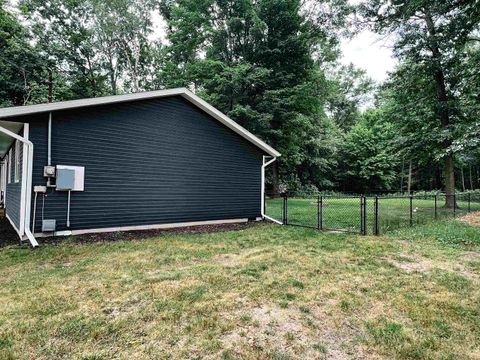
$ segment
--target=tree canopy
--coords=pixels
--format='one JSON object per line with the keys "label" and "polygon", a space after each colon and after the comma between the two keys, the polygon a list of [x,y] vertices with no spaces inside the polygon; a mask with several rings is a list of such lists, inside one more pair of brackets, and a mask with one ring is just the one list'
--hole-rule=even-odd
{"label": "tree canopy", "polygon": [[[408,189],[444,189],[450,194],[457,188],[480,188],[480,70],[480,8],[477,1],[453,0],[430,0],[400,1],[367,0],[354,7],[346,0],[171,0],[68,0],[23,0],[13,3],[0,0],[0,106],[13,106],[183,86],[187,87],[280,151],[282,155],[268,179],[270,189],[277,191],[282,183],[292,192],[335,190],[349,192],[384,191],[404,191],[407,166],[410,179]],[[375,84],[361,68],[341,64],[340,39],[364,28],[395,38],[394,52],[399,64],[383,84]]]}

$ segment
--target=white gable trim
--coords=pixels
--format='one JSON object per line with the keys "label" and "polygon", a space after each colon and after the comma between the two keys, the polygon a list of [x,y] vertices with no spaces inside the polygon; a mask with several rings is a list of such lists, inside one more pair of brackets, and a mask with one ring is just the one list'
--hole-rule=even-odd
{"label": "white gable trim", "polygon": [[18,116],[51,112],[62,110],[93,106],[97,105],[110,104],[141,100],[165,97],[179,95],[186,99],[196,106],[210,115],[221,123],[249,141],[270,155],[278,158],[281,154],[221,112],[185,88],[177,88],[173,89],[169,89],[138,93],[76,100],[34,105],[12,107],[0,109],[0,118],[8,118]]}

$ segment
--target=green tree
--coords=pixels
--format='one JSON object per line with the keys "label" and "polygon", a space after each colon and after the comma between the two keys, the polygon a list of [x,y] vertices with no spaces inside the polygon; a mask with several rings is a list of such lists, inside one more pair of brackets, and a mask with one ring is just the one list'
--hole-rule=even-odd
{"label": "green tree", "polygon": [[361,191],[390,190],[392,186],[397,178],[397,172],[398,158],[395,153],[394,148],[394,143],[395,133],[393,125],[387,120],[384,113],[381,110],[374,109],[364,112],[359,120],[352,128],[346,136],[344,141],[340,149],[340,176],[342,189]]}
{"label": "green tree", "polygon": [[45,60],[37,53],[35,48],[30,45],[31,37],[27,29],[22,26],[13,13],[7,10],[7,5],[5,1],[0,0],[0,105],[5,106],[24,105],[30,103],[38,102],[47,93],[42,90],[44,83],[45,70],[43,64]]}
{"label": "green tree", "polygon": [[[287,174],[305,184],[309,183],[319,186],[330,184],[328,174],[335,163],[332,154],[336,152],[335,142],[332,138],[335,132],[324,112],[328,86],[324,72],[320,68],[320,59],[331,58],[335,45],[335,32],[329,33],[305,15],[299,0],[226,1],[222,0],[179,0],[163,4],[161,10],[168,23],[168,37],[170,44],[165,50],[165,65],[158,75],[166,86],[189,86],[232,118],[280,150],[283,155],[280,161],[280,168],[285,179]],[[278,176],[276,167],[273,178],[274,185],[278,188]]]}
{"label": "green tree", "polygon": [[363,69],[356,68],[353,64],[346,66],[342,66],[337,69],[332,70],[329,75],[329,82],[331,90],[327,100],[327,109],[333,119],[342,130],[347,131],[351,129],[361,116],[361,107],[367,105],[370,100],[369,95],[374,91],[374,82],[368,77]]}
{"label": "green tree", "polygon": [[[411,86],[414,82],[413,78],[420,80],[427,86],[421,93],[426,96],[420,99],[417,93],[410,93],[411,98],[401,104],[404,116],[402,120],[410,125],[407,134],[418,139],[422,135],[430,139],[428,147],[434,147],[440,151],[439,155],[444,163],[445,190],[447,194],[455,193],[454,154],[451,147],[458,135],[458,125],[471,120],[459,115],[462,111],[459,107],[458,97],[455,90],[458,79],[454,70],[465,54],[468,41],[478,26],[480,15],[480,8],[476,1],[450,0],[429,0],[407,1],[394,0],[387,3],[381,0],[368,0],[361,8],[362,13],[373,25],[374,30],[383,33],[395,33],[396,37],[395,51],[400,60],[404,62],[399,79],[404,80],[407,86]],[[429,112],[423,119],[423,126],[419,126],[420,112]],[[452,197],[447,197],[446,207],[455,207]],[[414,98],[416,103],[415,107],[402,107],[406,103],[412,103]],[[397,89],[402,86],[401,82],[397,84]],[[433,111],[434,116],[430,116]]]}

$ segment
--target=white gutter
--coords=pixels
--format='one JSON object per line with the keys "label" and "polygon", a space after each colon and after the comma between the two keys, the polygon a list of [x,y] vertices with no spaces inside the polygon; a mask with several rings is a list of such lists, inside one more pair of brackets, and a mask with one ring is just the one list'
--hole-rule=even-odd
{"label": "white gutter", "polygon": [[174,89],[159,90],[147,92],[92,98],[42,104],[21,106],[5,108],[0,108],[0,118],[6,118],[24,115],[53,112],[60,110],[72,109],[105,104],[110,104],[166,97],[171,96],[181,96],[210,115],[218,121],[255,145],[271,156],[279,157],[280,153],[235,122],[196,95],[185,88],[178,88]]}
{"label": "white gutter", "polygon": [[263,219],[266,219],[281,225],[283,225],[283,223],[266,215],[265,212],[265,168],[269,165],[277,160],[277,158],[273,157],[270,161],[266,162],[265,163],[266,157],[267,156],[263,156],[263,163],[261,169],[261,215]]}
{"label": "white gutter", "polygon": [[[25,213],[19,215],[24,217],[25,221],[23,223],[24,228],[24,232],[30,243],[32,247],[38,247],[39,245],[35,238],[30,229],[31,198],[32,179],[33,165],[33,143],[21,136],[11,131],[0,126],[0,131],[8,136],[12,137],[17,140],[20,141],[26,145],[28,150],[27,163],[26,186],[22,186],[22,192],[25,191],[25,203],[24,209]],[[20,233],[22,230],[20,228]]]}

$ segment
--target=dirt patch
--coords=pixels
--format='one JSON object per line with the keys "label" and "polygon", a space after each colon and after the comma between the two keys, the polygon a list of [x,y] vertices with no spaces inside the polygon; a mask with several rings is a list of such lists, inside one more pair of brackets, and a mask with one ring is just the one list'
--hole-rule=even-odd
{"label": "dirt patch", "polygon": [[352,350],[351,344],[347,344],[349,337],[344,334],[345,330],[342,325],[338,326],[327,320],[327,316],[317,309],[307,313],[293,307],[283,308],[276,305],[268,305],[264,304],[256,307],[225,315],[236,319],[237,325],[235,329],[223,336],[221,340],[225,348],[239,356],[249,349],[259,349],[268,354],[281,354],[293,359],[363,359],[364,357]]}
{"label": "dirt patch", "polygon": [[6,217],[4,217],[0,219],[0,247],[11,245],[19,244],[19,237],[18,235]]}
{"label": "dirt patch", "polygon": [[41,244],[57,244],[61,243],[67,239],[76,243],[108,242],[132,240],[140,240],[167,235],[176,234],[182,235],[187,234],[196,234],[220,232],[239,230],[246,229],[256,225],[258,222],[248,222],[246,223],[228,224],[206,225],[186,227],[179,228],[130,231],[105,233],[87,234],[68,237],[51,237],[38,239]]}
{"label": "dirt patch", "polygon": [[384,259],[390,264],[397,268],[405,271],[410,273],[415,272],[429,272],[437,266],[429,259],[416,256],[406,255],[401,255],[394,258],[389,257]]}
{"label": "dirt patch", "polygon": [[388,257],[384,258],[387,262],[397,268],[412,274],[416,272],[423,273],[429,273],[437,269],[449,272],[453,272],[467,277],[473,280],[478,280],[478,276],[465,267],[463,263],[466,261],[480,258],[480,254],[476,253],[468,253],[460,258],[457,262],[449,262],[438,260],[434,260],[423,257],[410,254],[398,254],[394,257]]}
{"label": "dirt patch", "polygon": [[225,254],[221,254],[213,257],[213,262],[227,268],[236,267],[240,266],[245,265],[246,262],[256,258],[258,255],[263,255],[270,250],[261,250],[254,248],[256,249],[248,249],[244,250],[237,254],[231,254],[233,253]]}
{"label": "dirt patch", "polygon": [[479,227],[480,227],[480,212],[473,212],[458,218],[458,220],[472,226]]}

